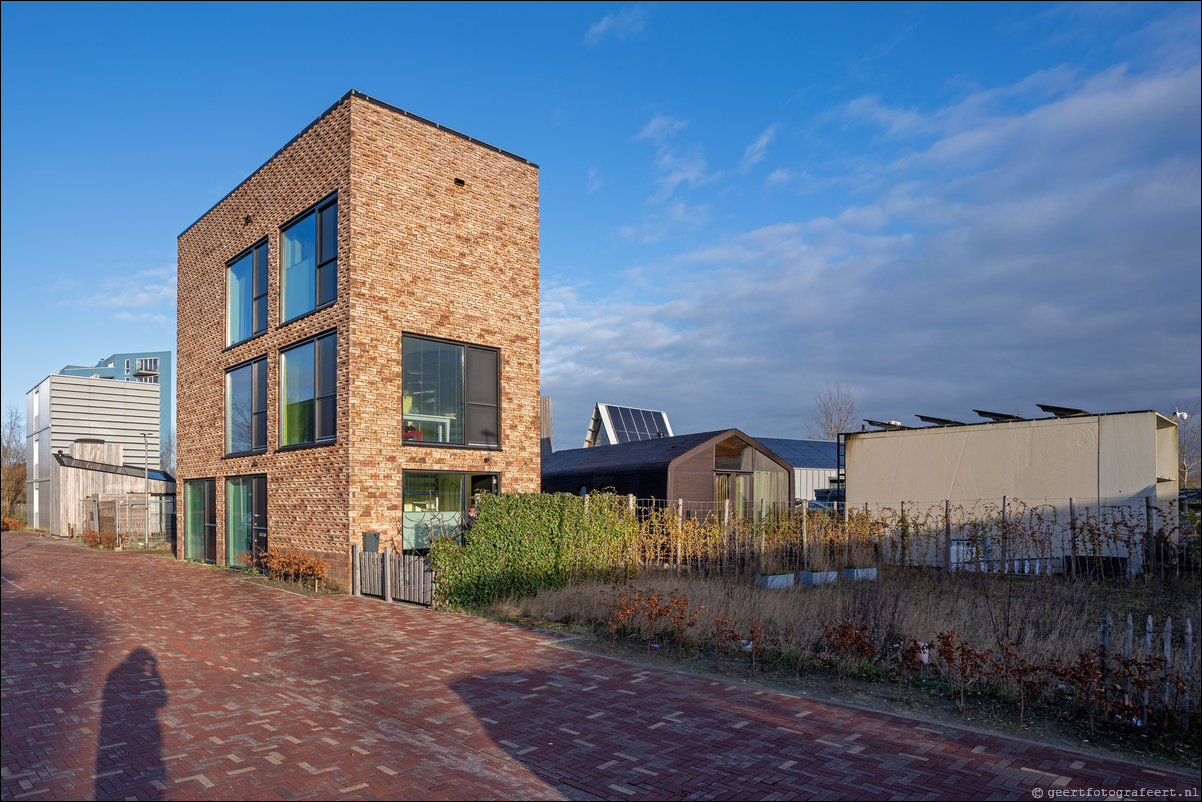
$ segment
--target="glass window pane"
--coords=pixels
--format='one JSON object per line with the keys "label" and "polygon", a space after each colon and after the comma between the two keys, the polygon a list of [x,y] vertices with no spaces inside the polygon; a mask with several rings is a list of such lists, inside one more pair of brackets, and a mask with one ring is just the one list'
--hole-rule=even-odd
{"label": "glass window pane", "polygon": [[316,436],[318,440],[333,439],[336,434],[336,405],[334,396],[317,399],[317,427]]}
{"label": "glass window pane", "polygon": [[260,359],[253,363],[254,373],[254,412],[265,412],[267,407],[267,359]]}
{"label": "glass window pane", "polygon": [[281,292],[283,303],[281,318],[287,320],[314,309],[316,281],[315,270],[315,215],[311,214],[282,233],[282,249]]}
{"label": "glass window pane", "polygon": [[280,426],[280,446],[291,445],[315,441],[314,376],[314,343],[310,342],[281,353]]}
{"label": "glass window pane", "polygon": [[226,373],[226,453],[238,453],[252,450],[253,438],[253,365],[247,365]]}
{"label": "glass window pane", "polygon": [[336,283],[337,279],[337,262],[333,261],[317,269],[319,274],[318,281],[320,291],[317,304],[320,305],[327,303],[336,299],[337,293]]}
{"label": "glass window pane", "polygon": [[337,364],[336,351],[337,343],[336,336],[331,335],[322,338],[317,341],[320,352],[318,360],[320,373],[317,388],[317,396],[333,395],[336,391],[336,376]]}
{"label": "glass window pane", "polygon": [[227,345],[244,340],[252,334],[253,272],[253,257],[249,254],[227,268]]}
{"label": "glass window pane", "polygon": [[403,547],[405,551],[425,550],[430,548],[434,540],[444,537],[460,537],[464,499],[462,474],[405,473],[403,483]]}
{"label": "glass window pane", "polygon": [[256,297],[264,295],[267,291],[268,285],[268,249],[266,243],[255,248],[254,252],[255,262],[255,276],[254,293]]}
{"label": "glass window pane", "polygon": [[204,487],[205,482],[202,480],[186,482],[185,549],[185,558],[189,560],[203,561],[205,559],[204,550],[205,501]]}
{"label": "glass window pane", "polygon": [[338,207],[336,203],[327,207],[320,212],[321,218],[321,263],[337,258],[337,217]]}
{"label": "glass window pane", "polygon": [[490,447],[499,445],[498,409],[494,406],[484,406],[470,405],[467,411],[468,419],[467,428],[469,445],[484,446]]}
{"label": "glass window pane", "polygon": [[249,562],[253,549],[253,514],[251,494],[251,481],[247,479],[235,479],[226,481],[226,531],[227,565],[234,567],[249,567]]}
{"label": "glass window pane", "polygon": [[266,412],[255,412],[253,423],[253,440],[255,449],[258,450],[266,449]]}
{"label": "glass window pane", "polygon": [[754,449],[737,437],[731,437],[715,445],[715,470],[748,471],[753,470],[753,463]]}
{"label": "glass window pane", "polygon": [[413,337],[403,337],[402,367],[403,439],[409,441],[464,443],[464,348],[455,344],[435,342]]}
{"label": "glass window pane", "polygon": [[467,348],[467,403],[475,404],[497,405],[498,384],[497,379],[498,369],[498,352],[487,349]]}
{"label": "glass window pane", "polygon": [[263,331],[267,328],[267,315],[268,311],[267,300],[267,296],[265,295],[254,301],[253,320],[254,331],[257,333]]}

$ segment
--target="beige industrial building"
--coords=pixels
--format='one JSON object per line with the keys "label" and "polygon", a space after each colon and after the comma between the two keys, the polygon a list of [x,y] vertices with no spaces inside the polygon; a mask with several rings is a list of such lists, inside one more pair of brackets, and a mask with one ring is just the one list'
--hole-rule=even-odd
{"label": "beige industrial building", "polygon": [[[1026,559],[1044,556],[1062,568],[1065,555],[1083,553],[1084,521],[1093,521],[1094,530],[1118,520],[1143,522],[1151,511],[1153,528],[1170,518],[1178,493],[1178,441],[1175,421],[1152,411],[1099,414],[1042,405],[1054,417],[1028,420],[1016,416],[979,412],[990,421],[970,424],[932,419],[937,425],[909,429],[895,422],[876,423],[882,430],[845,434],[846,501],[851,508],[896,514],[906,507],[914,518],[942,508],[955,508],[964,516],[995,514],[1005,507],[1012,517],[1036,509],[1044,523],[1055,521],[1056,542],[1017,547],[1007,556]],[[1114,539],[1092,547],[1104,556],[1123,557],[1136,570],[1142,550]],[[931,543],[917,559],[939,563],[955,545]],[[989,559],[1000,557],[995,547]]]}
{"label": "beige industrial building", "polygon": [[145,467],[155,472],[160,466],[160,385],[156,384],[54,374],[45,378],[27,393],[26,426],[27,430],[26,487],[29,525],[38,528],[51,529],[53,455],[66,454],[77,440],[97,440],[122,446],[117,465],[129,465],[141,472]]}

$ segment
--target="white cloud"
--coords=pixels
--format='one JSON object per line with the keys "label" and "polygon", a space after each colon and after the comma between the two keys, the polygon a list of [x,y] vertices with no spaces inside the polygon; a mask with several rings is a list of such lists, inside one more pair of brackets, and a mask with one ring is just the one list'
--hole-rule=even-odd
{"label": "white cloud", "polygon": [[[1046,72],[1009,87],[978,92],[931,113],[890,110],[875,98],[843,111],[899,141],[894,153],[860,166],[856,185],[877,187],[856,205],[735,234],[644,267],[611,297],[547,286],[543,314],[543,387],[556,400],[557,422],[583,420],[594,401],[607,400],[668,410],[680,432],[739,425],[751,434],[801,436],[814,388],[835,380],[854,387],[870,416],[905,420],[918,413],[964,419],[973,407],[1034,410],[1035,401],[1106,410],[1155,407],[1198,393],[1202,321],[1199,311],[1202,201],[1202,159],[1197,148],[1202,90],[1197,65],[1137,75],[1118,69],[1084,79]],[[659,153],[657,198],[665,202],[678,187],[709,180],[700,152],[684,157],[673,151]],[[675,201],[624,234],[646,241],[658,235],[652,222],[704,224],[716,211]],[[768,175],[768,186],[798,182],[802,175],[784,167]]]}
{"label": "white cloud", "polygon": [[594,193],[605,183],[600,174],[600,169],[597,165],[589,168],[586,182],[587,192],[590,195]]}
{"label": "white cloud", "polygon": [[647,10],[645,6],[640,5],[628,8],[624,6],[615,14],[610,14],[593,23],[585,34],[585,42],[590,45],[596,45],[603,39],[611,35],[620,40],[626,40],[644,32]]}
{"label": "white cloud", "polygon": [[768,147],[774,138],[778,128],[778,124],[772,124],[746,148],[740,167],[741,171],[746,172],[754,165],[766,159]]}
{"label": "white cloud", "polygon": [[677,120],[667,115],[655,115],[635,137],[635,141],[649,139],[657,143],[661,143],[673,134],[684,129],[688,124],[688,120]]}

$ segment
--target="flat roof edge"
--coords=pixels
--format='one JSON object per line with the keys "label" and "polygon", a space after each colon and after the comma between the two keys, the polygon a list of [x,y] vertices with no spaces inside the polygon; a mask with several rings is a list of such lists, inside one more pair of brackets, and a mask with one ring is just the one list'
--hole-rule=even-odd
{"label": "flat roof edge", "polygon": [[424,124],[538,169],[538,165],[522,157],[417,115],[355,90],[351,89],[275,152],[263,163],[203,213],[178,235],[177,239],[181,238],[221,204],[312,128],[350,98],[355,97],[413,120]]}

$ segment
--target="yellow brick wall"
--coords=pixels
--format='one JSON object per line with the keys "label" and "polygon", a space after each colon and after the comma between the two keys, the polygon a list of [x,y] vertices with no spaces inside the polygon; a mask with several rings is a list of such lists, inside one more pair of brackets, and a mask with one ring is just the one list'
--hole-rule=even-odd
{"label": "yellow brick wall", "polygon": [[[217,477],[218,562],[225,562],[224,478],[267,473],[269,543],[322,555],[345,582],[349,546],[365,531],[380,531],[384,542],[400,537],[402,469],[500,472],[502,490],[533,492],[539,490],[539,427],[538,168],[355,95],[348,95],[179,237],[177,367],[179,488],[189,479]],[[502,381],[501,451],[404,445],[401,440],[401,336],[404,331],[500,348]],[[278,350],[335,327],[338,332],[337,444],[293,451],[278,452]],[[339,192],[338,301],[330,307],[280,326],[278,293],[280,226],[335,191]],[[265,454],[224,459],[224,369],[268,355],[268,449]],[[228,349],[224,346],[226,262],[266,236],[269,243],[269,321],[266,333]],[[180,495],[180,547],[183,554],[184,502]]]}

